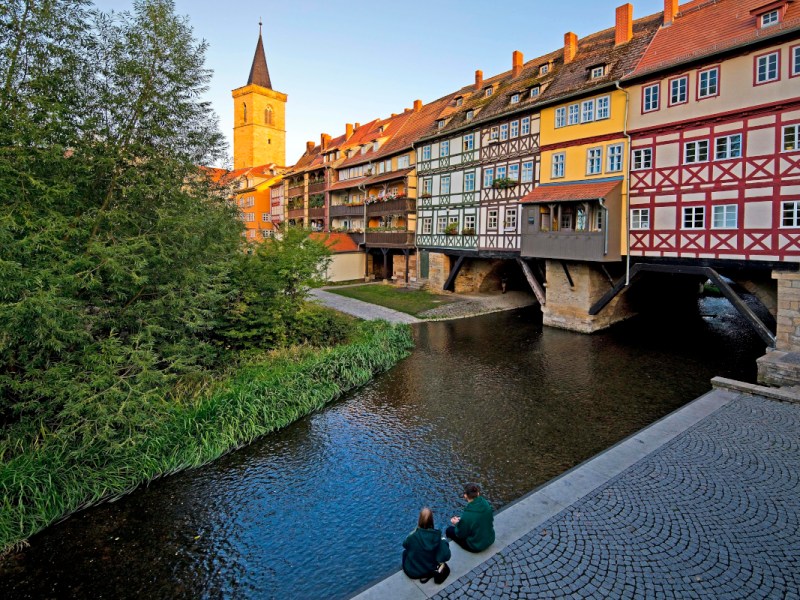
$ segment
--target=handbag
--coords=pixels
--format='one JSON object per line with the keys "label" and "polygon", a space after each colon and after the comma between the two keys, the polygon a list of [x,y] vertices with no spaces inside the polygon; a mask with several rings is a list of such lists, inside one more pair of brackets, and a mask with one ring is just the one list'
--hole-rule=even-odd
{"label": "handbag", "polygon": [[447,562],[440,564],[438,568],[434,573],[433,579],[436,584],[441,584],[446,580],[450,573],[450,569]]}

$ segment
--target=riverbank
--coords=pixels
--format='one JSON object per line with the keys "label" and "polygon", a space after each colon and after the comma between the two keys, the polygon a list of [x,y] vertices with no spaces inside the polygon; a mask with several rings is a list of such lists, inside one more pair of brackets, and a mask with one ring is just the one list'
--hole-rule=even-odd
{"label": "riverbank", "polygon": [[36,423],[20,423],[0,441],[0,495],[3,509],[0,513],[0,550],[7,551],[48,525],[86,507],[124,495],[139,486],[160,477],[203,465],[264,435],[281,428],[314,411],[353,388],[359,387],[406,356],[413,344],[409,328],[375,321],[355,324],[357,332],[348,344],[322,349],[303,347],[274,352],[260,362],[243,367],[207,394],[183,403],[161,401],[135,404],[120,408],[117,431],[87,437],[84,426],[89,415],[74,416],[83,425],[51,431]]}

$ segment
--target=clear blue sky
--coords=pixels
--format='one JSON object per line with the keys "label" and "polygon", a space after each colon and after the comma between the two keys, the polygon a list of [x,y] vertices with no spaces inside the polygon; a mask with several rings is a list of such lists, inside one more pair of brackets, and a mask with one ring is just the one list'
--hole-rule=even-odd
{"label": "clear blue sky", "polygon": [[[208,41],[207,66],[215,72],[207,97],[213,104],[229,142],[232,138],[232,90],[246,83],[258,36],[259,16],[264,20],[263,36],[273,88],[287,94],[287,164],[293,164],[303,154],[306,140],[319,141],[320,132],[341,135],[346,123],[370,121],[410,107],[416,98],[429,102],[474,81],[474,70],[481,69],[486,77],[510,69],[512,50],[522,51],[526,61],[563,46],[563,33],[573,31],[580,37],[614,25],[615,9],[622,0],[574,0],[570,1],[514,0],[483,1],[471,0],[340,1],[296,0],[176,0],[177,13],[188,16],[197,37]],[[640,0],[634,3],[634,19],[663,10],[663,0]],[[94,0],[100,9],[126,10],[132,6],[132,0]]]}

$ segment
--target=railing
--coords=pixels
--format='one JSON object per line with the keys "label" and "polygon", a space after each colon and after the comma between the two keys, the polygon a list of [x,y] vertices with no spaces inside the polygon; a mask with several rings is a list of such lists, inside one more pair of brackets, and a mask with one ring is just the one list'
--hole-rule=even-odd
{"label": "railing", "polygon": [[325,210],[324,207],[311,207],[313,208],[309,208],[309,218],[323,218]]}
{"label": "railing", "polygon": [[323,193],[325,188],[325,184],[324,180],[322,181],[311,183],[310,181],[308,188],[308,193],[311,194],[319,193]]}
{"label": "railing", "polygon": [[299,183],[301,184],[292,185],[288,187],[288,196],[299,195],[303,195],[304,191],[304,183]]}
{"label": "railing", "polygon": [[300,208],[301,209],[292,209],[288,211],[288,215],[290,219],[302,218],[304,215],[304,209]]}
{"label": "railing", "polygon": [[590,232],[567,230],[551,232],[522,233],[521,256],[526,257],[549,258],[567,260],[578,260],[597,261],[616,260],[616,257],[604,253],[605,243],[603,232]]}
{"label": "railing", "polygon": [[465,249],[477,249],[477,243],[478,239],[476,235],[457,235],[435,234],[421,234],[416,237],[417,246],[423,248],[442,248]]}
{"label": "railing", "polygon": [[331,206],[330,209],[330,217],[356,216],[363,216],[364,212],[364,206],[360,204],[356,205],[350,204],[345,205]]}
{"label": "railing", "polygon": [[348,232],[348,234],[357,245],[360,245],[364,243],[364,235],[366,235],[362,232]]}
{"label": "railing", "polygon": [[372,215],[401,214],[415,212],[416,208],[416,204],[415,200],[407,198],[397,198],[386,201],[378,201],[367,206],[367,214]]}
{"label": "railing", "polygon": [[389,231],[385,232],[366,232],[366,246],[391,247],[409,247],[414,245],[414,232],[406,231]]}

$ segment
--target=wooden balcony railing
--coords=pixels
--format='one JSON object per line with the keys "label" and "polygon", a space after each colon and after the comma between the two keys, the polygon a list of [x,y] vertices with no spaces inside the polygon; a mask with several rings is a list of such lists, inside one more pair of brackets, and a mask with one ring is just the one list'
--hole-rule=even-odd
{"label": "wooden balcony railing", "polygon": [[325,188],[325,184],[324,180],[319,182],[309,183],[308,192],[310,194],[323,193]]}
{"label": "wooden balcony railing", "polygon": [[333,217],[356,216],[363,216],[364,212],[364,206],[360,204],[356,205],[349,204],[347,205],[330,206],[330,216]]}
{"label": "wooden balcony railing", "polygon": [[382,232],[368,231],[365,235],[366,245],[372,247],[410,247],[414,246],[414,232],[406,231],[390,231]]}
{"label": "wooden balcony railing", "polygon": [[325,210],[324,207],[311,207],[313,208],[309,208],[309,218],[323,218]]}
{"label": "wooden balcony railing", "polygon": [[371,216],[373,215],[404,214],[416,212],[416,200],[408,198],[397,198],[386,201],[378,201],[367,206],[367,214]]}
{"label": "wooden balcony railing", "polygon": [[288,215],[290,219],[292,219],[303,218],[304,214],[304,209],[300,208],[301,209],[293,209],[288,211]]}

